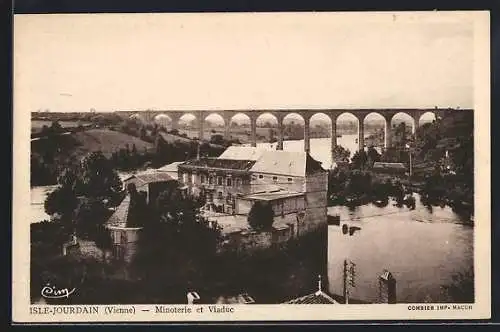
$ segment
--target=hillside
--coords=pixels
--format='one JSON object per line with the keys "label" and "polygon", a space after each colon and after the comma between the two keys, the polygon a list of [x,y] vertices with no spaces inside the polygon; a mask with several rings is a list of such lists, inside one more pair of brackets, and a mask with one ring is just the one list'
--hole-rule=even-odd
{"label": "hillside", "polygon": [[135,144],[137,151],[143,152],[146,148],[149,151],[155,147],[152,143],[146,142],[136,137],[127,134],[106,129],[93,129],[72,134],[79,143],[75,150],[75,154],[79,155],[83,155],[89,152],[100,150],[106,157],[110,157],[113,152],[121,148],[125,148],[128,143],[130,148]]}
{"label": "hillside", "polygon": [[114,152],[128,147],[131,151],[134,147],[140,154],[146,150],[150,151],[154,150],[154,145],[144,141],[136,137],[107,129],[91,129],[91,130],[51,136],[38,139],[31,141],[31,185],[44,185],[55,184],[58,175],[68,164],[76,161],[90,152],[101,151],[106,157],[110,158]]}
{"label": "hillside", "polygon": [[447,150],[448,151],[456,171],[471,174],[473,173],[473,152],[474,154],[473,139],[474,125],[473,112],[458,112],[445,116],[442,120],[427,124],[419,128],[418,137],[416,144],[416,159],[415,163],[430,164],[440,163]]}
{"label": "hillside", "polygon": [[170,144],[177,142],[185,143],[189,144],[193,142],[193,139],[176,135],[169,133],[163,132],[159,132],[159,134],[163,140],[167,143],[172,143]]}
{"label": "hillside", "polygon": [[[171,133],[167,133],[162,131],[158,133],[161,138],[165,143],[174,144],[182,144],[191,145],[198,142],[198,140],[185,137],[178,135],[173,134]],[[225,145],[210,143],[206,143],[210,148],[217,149],[225,149]]]}
{"label": "hillside", "polygon": [[154,148],[153,144],[144,141],[136,137],[119,132],[113,131],[106,129],[92,129],[85,131],[79,132],[47,138],[43,138],[32,142],[31,146],[32,150],[32,155],[45,155],[52,152],[57,155],[62,154],[67,156],[70,155],[77,157],[83,156],[89,152],[100,150],[106,157],[110,157],[113,152],[121,148],[125,148],[128,143],[130,149],[134,144],[138,151],[150,150]]}

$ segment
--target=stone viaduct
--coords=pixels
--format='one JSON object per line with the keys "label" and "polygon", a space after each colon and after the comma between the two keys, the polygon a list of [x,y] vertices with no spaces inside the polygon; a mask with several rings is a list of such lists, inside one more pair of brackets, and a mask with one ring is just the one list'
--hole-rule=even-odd
{"label": "stone viaduct", "polygon": [[198,137],[203,139],[204,125],[204,121],[209,115],[216,114],[220,116],[224,121],[225,131],[225,136],[229,138],[230,132],[230,123],[232,118],[238,114],[244,114],[250,119],[251,135],[251,145],[256,147],[257,139],[256,135],[257,119],[264,114],[270,114],[274,116],[278,123],[278,143],[277,148],[282,150],[284,136],[283,127],[283,119],[290,114],[297,114],[301,116],[304,121],[304,151],[310,152],[310,118],[316,114],[323,114],[329,117],[331,121],[331,141],[332,151],[337,145],[337,121],[338,117],[345,113],[349,113],[355,116],[358,121],[358,149],[364,148],[364,120],[366,116],[372,113],[381,115],[385,120],[385,148],[391,147],[391,131],[387,129],[390,128],[391,121],[396,114],[401,113],[409,115],[413,120],[413,127],[415,133],[419,125],[419,121],[423,114],[430,112],[437,118],[442,117],[448,112],[473,111],[469,109],[435,108],[414,109],[286,109],[264,110],[253,110],[249,109],[243,110],[173,110],[117,111],[115,112],[123,117],[138,117],[148,123],[153,123],[158,116],[164,115],[170,117],[172,129],[177,129],[180,118],[186,114],[190,114],[196,117],[199,123],[198,132]]}

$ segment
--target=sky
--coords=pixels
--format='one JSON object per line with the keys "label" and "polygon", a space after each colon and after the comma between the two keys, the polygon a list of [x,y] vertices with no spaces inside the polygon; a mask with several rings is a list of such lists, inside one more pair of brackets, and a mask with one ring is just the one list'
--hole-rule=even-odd
{"label": "sky", "polygon": [[430,13],[424,17],[408,13],[388,13],[375,16],[366,13],[252,14],[95,14],[73,15],[15,15],[14,22],[14,105],[16,111],[30,112],[40,110],[62,111],[162,110],[308,108],[352,108],[473,107],[473,46],[474,26],[467,16]]}

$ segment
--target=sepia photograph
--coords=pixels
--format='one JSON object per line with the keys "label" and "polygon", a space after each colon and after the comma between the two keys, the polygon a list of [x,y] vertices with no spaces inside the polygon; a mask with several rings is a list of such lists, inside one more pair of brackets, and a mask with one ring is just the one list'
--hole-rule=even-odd
{"label": "sepia photograph", "polygon": [[[29,320],[50,320],[59,315],[96,316],[146,314],[162,319],[194,320],[188,313],[232,315],[271,304],[293,317],[294,304],[334,305],[338,308],[385,304],[397,307],[408,317],[426,314],[463,317],[489,315],[489,155],[478,153],[478,146],[489,147],[489,80],[489,69],[481,71],[477,67],[489,60],[488,14],[479,12],[379,13],[278,13],[14,15],[14,182],[18,187],[14,207],[14,289],[27,298],[18,301]],[[326,309],[323,320],[338,309]]]}

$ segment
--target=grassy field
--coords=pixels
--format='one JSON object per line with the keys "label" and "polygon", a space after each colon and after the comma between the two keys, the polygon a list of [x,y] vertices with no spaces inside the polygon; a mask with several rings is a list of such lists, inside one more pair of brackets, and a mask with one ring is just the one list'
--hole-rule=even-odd
{"label": "grassy field", "polygon": [[154,148],[153,144],[142,140],[136,137],[119,132],[112,131],[107,129],[93,129],[74,133],[66,135],[60,135],[54,138],[49,139],[42,139],[32,142],[32,154],[38,154],[42,153],[48,149],[55,149],[65,155],[73,155],[79,157],[91,152],[101,150],[105,156],[110,157],[113,152],[121,148],[125,148],[128,143],[130,150],[134,144],[138,152],[143,152],[145,149],[150,150]]}
{"label": "grassy field", "polygon": [[102,151],[105,156],[109,157],[113,151],[123,148],[128,144],[131,149],[134,143],[138,152],[143,152],[145,149],[150,150],[154,148],[153,144],[142,140],[136,137],[119,132],[112,131],[107,129],[92,129],[89,130],[72,134],[79,143],[80,143],[75,152],[82,155],[90,152],[99,150]]}

